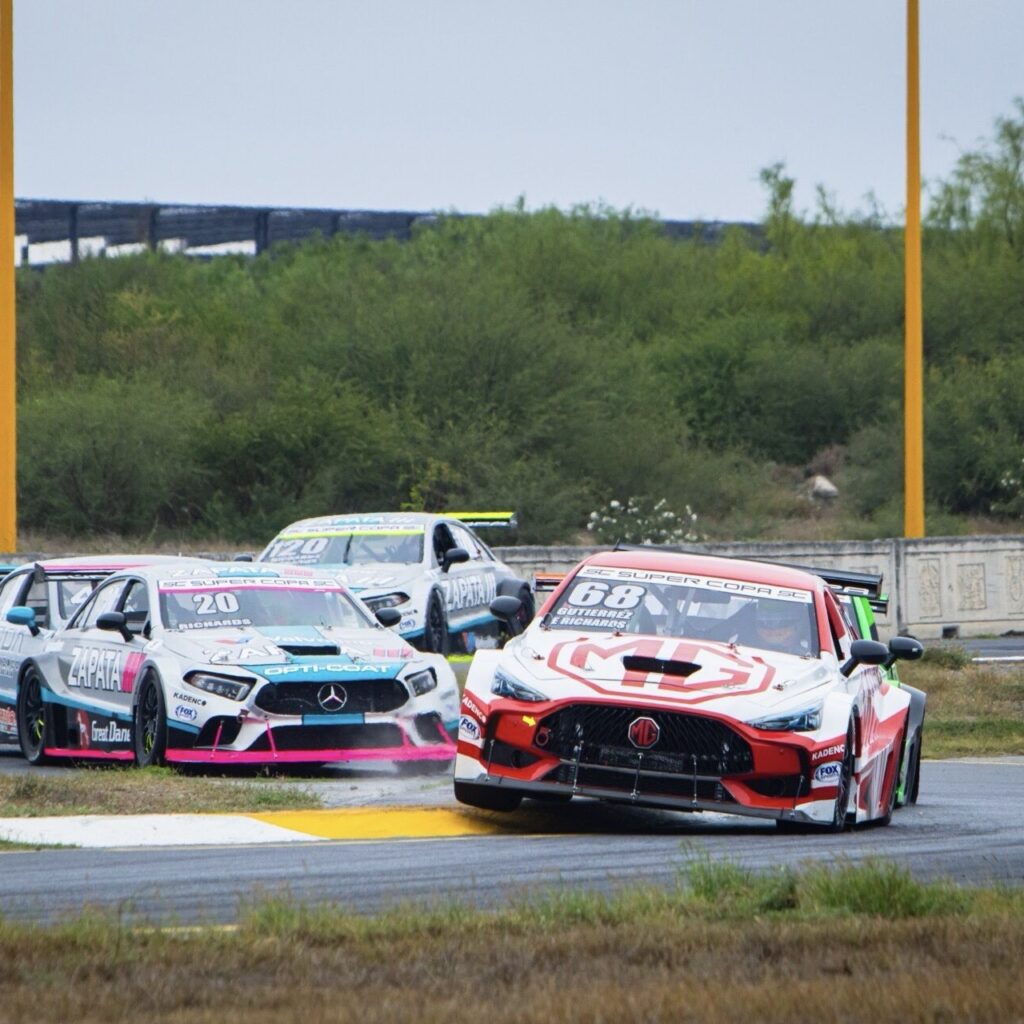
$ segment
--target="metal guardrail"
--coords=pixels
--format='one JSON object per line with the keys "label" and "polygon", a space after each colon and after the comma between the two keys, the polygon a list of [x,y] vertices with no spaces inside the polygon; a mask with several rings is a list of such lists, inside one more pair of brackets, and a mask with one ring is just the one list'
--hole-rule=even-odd
{"label": "metal guardrail", "polygon": [[[318,234],[328,237],[338,234],[361,234],[375,240],[389,239],[409,240],[417,227],[434,223],[439,215],[427,212],[140,203],[69,200],[16,199],[16,235],[24,237],[22,264],[30,263],[32,245],[64,241],[70,244],[70,261],[79,261],[83,239],[103,239],[100,251],[120,245],[143,245],[152,250],[172,240],[186,251],[207,246],[252,243],[258,255],[277,242],[297,242]],[[675,239],[700,237],[716,242],[728,228],[735,226],[759,233],[759,225],[662,220],[666,235]]]}

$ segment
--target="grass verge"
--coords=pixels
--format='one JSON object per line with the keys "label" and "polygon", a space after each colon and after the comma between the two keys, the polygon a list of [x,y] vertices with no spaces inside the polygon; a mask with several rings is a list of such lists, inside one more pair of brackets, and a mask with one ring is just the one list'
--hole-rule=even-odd
{"label": "grass verge", "polygon": [[732,865],[704,863],[669,890],[635,889],[608,896],[566,891],[543,895],[493,913],[452,905],[429,910],[399,909],[369,919],[330,905],[304,905],[277,898],[251,907],[235,931],[132,929],[113,917],[82,916],[52,928],[0,922],[0,955],[5,965],[0,991],[7,1020],[218,1022],[242,1017],[250,1024],[285,1021],[434,1022],[669,1021],[1002,1020],[1019,1018],[1019,964],[1024,953],[1024,894],[1019,890],[967,890],[946,883],[918,884],[901,868],[883,864],[758,875]]}
{"label": "grass verge", "polygon": [[60,773],[34,772],[0,775],[0,817],[96,814],[194,813],[209,812],[238,813],[321,807],[322,801],[298,780],[278,779],[233,779],[192,777],[167,768],[140,769],[107,766]]}
{"label": "grass verge", "polygon": [[1013,667],[993,667],[969,664],[958,668],[924,661],[912,664],[900,663],[900,678],[925,691],[928,696],[923,754],[931,758],[970,756],[1024,755],[1024,669]]}

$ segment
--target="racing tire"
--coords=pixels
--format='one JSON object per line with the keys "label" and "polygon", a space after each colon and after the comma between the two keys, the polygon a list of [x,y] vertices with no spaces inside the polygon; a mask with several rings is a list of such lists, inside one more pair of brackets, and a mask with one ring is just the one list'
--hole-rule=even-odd
{"label": "racing tire", "polygon": [[920,782],[920,772],[922,748],[922,726],[915,730],[908,759],[907,773],[904,788],[904,807],[916,804],[918,799]]}
{"label": "racing tire", "polygon": [[164,698],[161,683],[154,673],[150,672],[145,677],[140,691],[134,714],[133,745],[136,764],[141,768],[162,765],[165,760],[167,733],[167,723]]}
{"label": "racing tire", "polygon": [[447,618],[443,601],[439,592],[435,590],[431,594],[428,600],[424,620],[423,650],[427,652],[445,655],[449,653],[450,641]]}
{"label": "racing tire", "polygon": [[469,783],[454,781],[454,796],[459,802],[480,809],[503,812],[515,811],[523,800],[523,794],[515,790],[485,786]]}
{"label": "racing tire", "polygon": [[42,696],[42,679],[38,671],[33,667],[28,669],[19,686],[16,712],[19,742],[23,754],[28,763],[35,766],[42,766],[52,761],[44,752],[47,721],[46,708]]}
{"label": "racing tire", "polygon": [[853,771],[855,759],[855,740],[856,736],[853,718],[848,725],[844,756],[837,786],[837,792],[832,822],[827,826],[827,830],[834,833],[842,832],[846,829],[849,805],[853,779]]}

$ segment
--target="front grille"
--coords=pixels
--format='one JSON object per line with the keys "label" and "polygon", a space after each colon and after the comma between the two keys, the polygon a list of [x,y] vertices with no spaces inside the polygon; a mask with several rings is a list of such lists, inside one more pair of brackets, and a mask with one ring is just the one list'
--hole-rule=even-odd
{"label": "front grille", "polygon": [[338,656],[340,652],[338,646],[333,644],[311,644],[307,645],[303,644],[276,644],[279,648],[291,654],[299,656]]}
{"label": "front grille", "polygon": [[[273,747],[280,751],[387,748],[402,746],[403,734],[399,726],[389,723],[375,723],[373,724],[329,726],[284,726],[273,729]],[[248,750],[262,752],[271,750],[270,738],[263,732]]]}
{"label": "front grille", "polygon": [[[675,774],[713,776],[740,774],[754,770],[752,752],[746,741],[727,725],[715,719],[687,713],[594,704],[574,704],[562,708],[543,719],[537,731],[537,743],[548,753],[570,761],[616,768],[635,769],[641,752],[643,770]],[[649,748],[640,750],[631,743],[628,735],[630,724],[639,717],[652,718],[659,727],[659,739]],[[546,730],[547,742],[539,743]]]}
{"label": "front grille", "polygon": [[258,692],[254,701],[256,706],[269,713],[287,715],[309,715],[347,713],[386,713],[396,710],[409,700],[409,692],[398,679],[383,680],[359,680],[338,682],[333,685],[345,690],[346,700],[342,707],[332,706],[328,711],[319,704],[318,695],[325,685],[329,685],[326,681],[289,683],[267,683]]}
{"label": "front grille", "polygon": [[810,791],[806,777],[802,775],[778,775],[776,776],[764,776],[745,782],[753,791],[763,796],[770,797],[796,798]]}
{"label": "front grille", "polygon": [[656,798],[660,796],[707,802],[734,803],[733,799],[717,780],[702,778],[693,779],[682,776],[653,775],[581,764],[578,773],[574,764],[562,764],[545,775],[544,781],[572,787],[574,781],[579,786],[621,791],[631,796],[635,792],[638,797]]}

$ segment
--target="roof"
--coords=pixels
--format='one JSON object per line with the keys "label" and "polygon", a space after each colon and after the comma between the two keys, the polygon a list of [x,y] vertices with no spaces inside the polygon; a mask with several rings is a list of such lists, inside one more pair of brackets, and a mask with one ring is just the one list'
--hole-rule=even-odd
{"label": "roof", "polygon": [[106,555],[77,556],[45,560],[37,563],[24,563],[31,568],[38,564],[47,573],[112,573],[130,568],[177,561],[195,561],[195,559],[168,555],[125,555],[114,554]]}
{"label": "roof", "polygon": [[789,567],[754,561],[703,555],[643,550],[601,552],[587,558],[583,564],[623,568],[634,568],[666,572],[682,572],[719,578],[732,579],[769,585],[816,591],[825,586],[824,580],[807,572]]}

